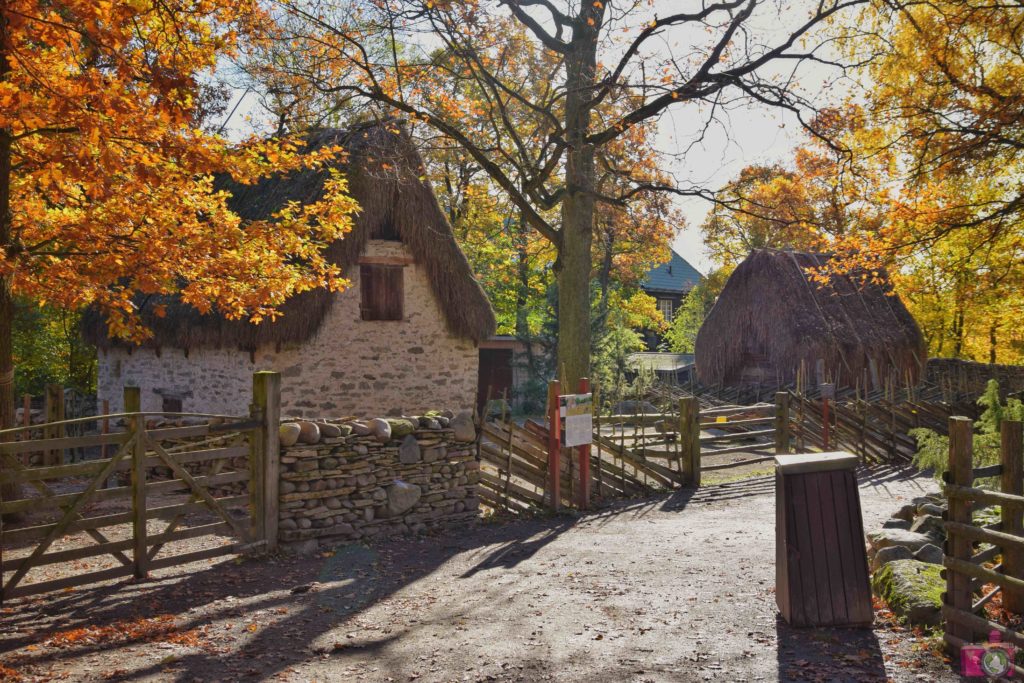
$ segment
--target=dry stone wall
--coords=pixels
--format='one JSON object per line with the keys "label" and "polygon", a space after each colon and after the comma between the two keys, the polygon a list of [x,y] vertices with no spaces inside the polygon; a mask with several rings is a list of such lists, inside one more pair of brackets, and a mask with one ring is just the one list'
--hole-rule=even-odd
{"label": "dry stone wall", "polygon": [[479,500],[475,492],[480,472],[474,449],[475,431],[470,415],[464,413],[454,418],[449,415],[352,421],[344,423],[301,421],[281,424],[281,468],[279,498],[279,540],[285,544],[311,541],[322,538],[356,540],[381,534],[420,533],[435,528],[473,520],[478,516]]}

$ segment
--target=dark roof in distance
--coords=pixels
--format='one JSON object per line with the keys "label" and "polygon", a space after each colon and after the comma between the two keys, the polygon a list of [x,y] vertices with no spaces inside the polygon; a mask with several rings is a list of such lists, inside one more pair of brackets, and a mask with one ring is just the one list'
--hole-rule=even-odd
{"label": "dark roof in distance", "polygon": [[653,291],[685,294],[699,283],[703,275],[673,249],[670,249],[671,256],[668,261],[652,269],[641,284],[642,289]]}

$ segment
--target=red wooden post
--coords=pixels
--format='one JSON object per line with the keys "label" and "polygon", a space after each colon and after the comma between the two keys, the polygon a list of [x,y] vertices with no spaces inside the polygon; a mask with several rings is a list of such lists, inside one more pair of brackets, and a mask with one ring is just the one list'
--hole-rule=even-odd
{"label": "red wooden post", "polygon": [[[591,485],[590,468],[590,454],[591,448],[590,443],[578,446],[580,486],[579,489],[579,498],[578,503],[579,509],[584,510],[588,509],[589,505]],[[579,394],[586,394],[590,392],[590,383],[588,378],[581,378],[579,381]]]}
{"label": "red wooden post", "polygon": [[558,380],[549,381],[548,404],[549,430],[548,475],[548,492],[552,510],[556,511],[560,510],[560,411],[559,407],[560,385]]}

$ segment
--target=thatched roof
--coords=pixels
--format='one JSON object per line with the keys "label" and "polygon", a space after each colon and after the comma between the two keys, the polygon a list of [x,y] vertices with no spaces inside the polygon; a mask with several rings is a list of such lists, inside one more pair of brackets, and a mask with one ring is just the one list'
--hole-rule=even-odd
{"label": "thatched roof", "polygon": [[[496,323],[493,310],[456,241],[450,225],[424,175],[424,164],[407,133],[395,122],[359,126],[350,130],[322,129],[306,136],[310,151],[337,144],[346,150],[348,158],[335,164],[346,174],[350,193],[362,207],[349,234],[326,249],[327,257],[345,271],[357,262],[371,236],[383,226],[393,227],[426,273],[452,334],[478,342],[494,333]],[[322,289],[296,294],[280,307],[283,316],[255,325],[243,320],[229,320],[215,313],[205,315],[174,297],[138,297],[141,315],[154,334],[146,345],[184,348],[235,347],[251,350],[266,344],[301,343],[314,336],[335,300],[334,293]],[[231,209],[247,220],[267,219],[289,201],[309,203],[320,199],[328,170],[307,170],[270,178],[248,187],[221,180],[220,185],[232,191]],[[120,342],[109,339],[105,321],[95,310],[86,314],[83,332],[90,342],[104,349]],[[157,317],[150,313],[157,303],[165,305],[166,317]]]}
{"label": "thatched roof", "polygon": [[875,386],[890,379],[900,384],[917,382],[927,356],[923,337],[918,326],[898,296],[893,294],[885,273],[880,273],[884,284],[865,283],[857,273],[834,277],[825,286],[810,279],[808,271],[826,264],[830,256],[764,249],[753,251],[733,272],[697,335],[695,352],[698,377],[702,383],[732,385],[761,382],[793,383],[799,372],[807,383],[815,384],[820,361],[826,380],[842,386]]}

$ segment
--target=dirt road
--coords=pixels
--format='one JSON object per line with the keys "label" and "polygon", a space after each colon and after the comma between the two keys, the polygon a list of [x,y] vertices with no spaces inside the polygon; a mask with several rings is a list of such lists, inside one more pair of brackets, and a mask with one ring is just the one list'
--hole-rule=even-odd
{"label": "dirt road", "polygon": [[[880,622],[874,631],[834,630],[796,631],[777,620],[774,599],[774,479],[763,477],[609,508],[586,516],[489,523],[448,535],[341,547],[312,558],[203,565],[126,587],[77,591],[6,608],[0,622],[0,662],[29,680],[65,674],[68,680],[130,680],[209,681],[238,680],[333,681],[796,681],[953,681],[959,679],[905,631]],[[861,477],[866,529],[874,528],[904,501],[936,488],[931,481],[887,472]]]}

